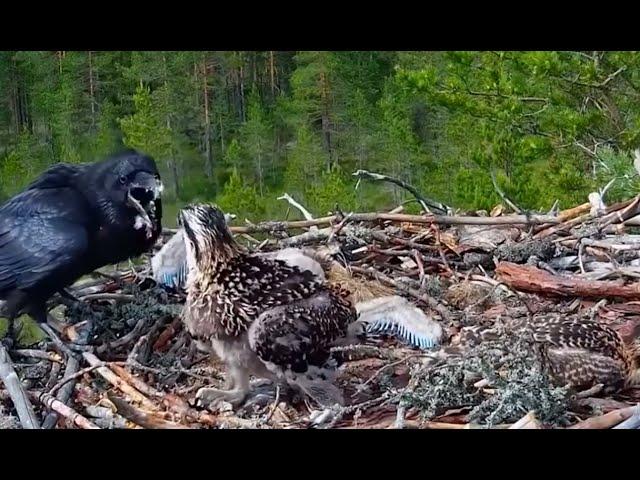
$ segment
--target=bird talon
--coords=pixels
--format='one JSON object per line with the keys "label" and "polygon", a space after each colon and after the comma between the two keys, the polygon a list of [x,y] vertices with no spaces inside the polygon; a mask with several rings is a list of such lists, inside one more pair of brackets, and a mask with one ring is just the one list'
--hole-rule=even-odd
{"label": "bird talon", "polygon": [[3,338],[1,342],[5,349],[8,350],[12,350],[15,344],[15,340],[8,334],[6,334]]}
{"label": "bird talon", "polygon": [[230,390],[226,391],[213,388],[203,387],[196,392],[196,405],[202,408],[209,408],[215,404],[222,401],[230,403],[235,407],[242,403],[242,402],[246,397],[246,393],[239,390]]}

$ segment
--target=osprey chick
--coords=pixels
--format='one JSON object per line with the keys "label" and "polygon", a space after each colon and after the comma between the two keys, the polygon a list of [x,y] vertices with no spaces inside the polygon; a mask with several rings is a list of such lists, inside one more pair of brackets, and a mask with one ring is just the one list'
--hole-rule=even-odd
{"label": "osprey chick", "polygon": [[249,254],[234,240],[221,211],[215,206],[200,204],[187,207],[179,213],[178,223],[184,230],[188,266],[187,299],[183,314],[185,327],[201,346],[217,354],[228,368],[228,391],[202,387],[196,395],[201,404],[208,404],[221,399],[237,405],[245,399],[250,390],[249,375],[295,385],[323,406],[342,402],[342,395],[333,382],[335,370],[331,364],[330,347],[347,335],[349,325],[356,320],[356,311],[347,299],[348,294],[337,287],[330,287],[309,271],[288,265],[282,260]]}
{"label": "osprey chick", "polygon": [[[556,315],[538,315],[529,320],[519,322],[515,327],[516,331],[531,334],[534,342],[538,345],[539,359],[554,382],[559,385],[566,385],[575,390],[582,390],[601,384],[608,390],[615,390],[634,385],[640,378],[640,373],[638,361],[638,344],[627,345],[617,332],[609,327],[596,321],[584,320]],[[498,337],[495,328],[480,326],[462,328],[460,342],[463,346],[471,346],[486,340],[494,340]]]}

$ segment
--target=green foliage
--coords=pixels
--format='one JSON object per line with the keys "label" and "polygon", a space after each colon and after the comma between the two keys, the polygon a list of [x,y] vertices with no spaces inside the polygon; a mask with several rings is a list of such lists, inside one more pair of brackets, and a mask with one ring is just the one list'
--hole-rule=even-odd
{"label": "green foliage", "polygon": [[[427,196],[462,209],[489,209],[500,201],[491,181],[492,170],[505,193],[523,208],[545,210],[558,200],[562,209],[585,201],[588,193],[604,186],[611,178],[617,178],[605,200],[612,201],[635,194],[639,185],[629,154],[640,142],[640,56],[638,52],[481,51],[432,52],[320,51],[282,52],[170,52],[166,51],[118,52],[21,51],[0,53],[0,199],[15,193],[46,167],[58,161],[90,161],[128,145],[156,156],[167,190],[167,200],[180,196],[176,206],[194,200],[222,200],[233,213],[252,218],[281,215],[286,207],[277,197],[286,191],[315,213],[336,208],[364,210],[391,208],[412,198],[406,191],[387,185],[364,183],[354,192],[351,172],[360,168],[393,175],[416,186]],[[417,211],[412,202],[406,208]]]}
{"label": "green foliage", "polygon": [[224,212],[247,216],[251,218],[261,218],[265,210],[255,186],[249,186],[244,182],[239,174],[237,169],[234,169],[223,189],[222,193],[217,197],[216,202]]}
{"label": "green foliage", "polygon": [[313,209],[321,215],[326,215],[329,211],[334,212],[337,205],[341,210],[348,212],[355,208],[355,193],[353,189],[353,182],[348,179],[342,171],[339,166],[333,166],[330,170],[323,172],[318,183],[312,184],[307,190],[305,197],[308,201],[308,204],[313,206]]}
{"label": "green foliage", "polygon": [[170,144],[171,131],[164,125],[156,107],[153,103],[150,88],[140,84],[137,88],[133,96],[134,106],[134,113],[121,119],[120,124],[124,137],[124,143],[130,147],[142,150],[159,159],[163,159],[170,155],[171,142]]}

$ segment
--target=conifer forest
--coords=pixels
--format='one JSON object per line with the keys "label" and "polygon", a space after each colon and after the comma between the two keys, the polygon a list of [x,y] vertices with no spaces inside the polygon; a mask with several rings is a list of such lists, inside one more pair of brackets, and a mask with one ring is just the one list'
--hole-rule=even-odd
{"label": "conifer forest", "polygon": [[482,429],[640,429],[640,51],[0,51],[0,429]]}

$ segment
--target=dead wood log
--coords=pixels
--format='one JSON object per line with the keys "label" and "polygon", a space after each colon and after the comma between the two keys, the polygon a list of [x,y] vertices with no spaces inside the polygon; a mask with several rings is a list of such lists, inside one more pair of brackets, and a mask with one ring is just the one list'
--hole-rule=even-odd
{"label": "dead wood log", "polygon": [[632,417],[637,411],[637,406],[631,406],[621,409],[615,410],[603,415],[589,418],[568,428],[570,429],[608,429]]}
{"label": "dead wood log", "polygon": [[596,281],[583,279],[572,276],[561,276],[551,274],[534,266],[519,265],[508,262],[500,262],[496,269],[496,276],[498,280],[514,289],[526,292],[578,297],[612,297],[633,300],[640,299],[640,283],[627,285],[614,281]]}
{"label": "dead wood log", "polygon": [[0,378],[5,386],[16,410],[21,424],[24,429],[39,429],[40,425],[27,395],[16,373],[9,355],[4,346],[0,344]]}
{"label": "dead wood log", "polygon": [[30,394],[44,406],[49,409],[66,418],[81,428],[86,429],[99,429],[99,427],[80,414],[57,399],[53,396],[46,392],[37,393],[33,392]]}

